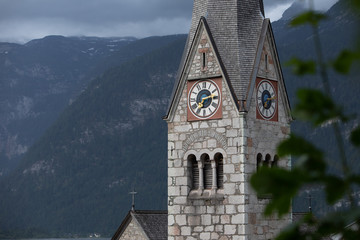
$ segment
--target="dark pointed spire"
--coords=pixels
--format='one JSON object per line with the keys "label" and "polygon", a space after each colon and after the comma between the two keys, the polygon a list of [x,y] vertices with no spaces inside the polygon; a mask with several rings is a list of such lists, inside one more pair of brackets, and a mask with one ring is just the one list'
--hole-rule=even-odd
{"label": "dark pointed spire", "polygon": [[263,16],[264,17],[265,17],[265,13],[263,0],[259,0],[260,2],[260,10]]}

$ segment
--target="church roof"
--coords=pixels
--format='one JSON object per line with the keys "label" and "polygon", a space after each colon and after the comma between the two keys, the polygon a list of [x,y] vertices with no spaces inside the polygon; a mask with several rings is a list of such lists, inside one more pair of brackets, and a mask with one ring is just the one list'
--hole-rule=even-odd
{"label": "church roof", "polygon": [[175,87],[176,88],[180,80],[182,71],[195,35],[201,17],[205,17],[221,58],[221,60],[224,65],[234,92],[238,100],[246,100],[248,86],[251,78],[259,39],[264,19],[263,0],[195,0],[193,10],[192,23],[179,71],[179,75]]}
{"label": "church roof", "polygon": [[252,74],[260,36],[264,19],[261,12],[260,0],[219,0],[209,0],[208,5],[207,21],[215,43],[219,52],[222,61],[224,65],[233,89],[238,100],[246,100],[248,86],[250,82]]}
{"label": "church roof", "polygon": [[148,238],[148,239],[153,240],[166,240],[168,235],[167,231],[168,219],[168,215],[167,211],[140,210],[129,211],[129,212],[113,236],[111,240],[118,240],[126,229],[132,219],[135,219]]}
{"label": "church roof", "polygon": [[133,214],[134,216],[137,220],[150,240],[162,240],[162,239],[166,240],[168,235],[167,230],[168,219],[168,215],[167,211],[135,211]]}
{"label": "church roof", "polygon": [[195,0],[194,3],[191,28],[188,37],[178,72],[178,74],[171,97],[171,101],[166,115],[169,116],[171,106],[182,80],[184,79],[184,68],[190,54],[190,50],[199,24],[202,18],[205,18],[215,46],[218,50],[220,64],[224,67],[224,73],[232,92],[236,102],[247,100],[249,86],[254,74],[255,59],[257,54],[258,46],[264,21],[264,15],[263,0]]}

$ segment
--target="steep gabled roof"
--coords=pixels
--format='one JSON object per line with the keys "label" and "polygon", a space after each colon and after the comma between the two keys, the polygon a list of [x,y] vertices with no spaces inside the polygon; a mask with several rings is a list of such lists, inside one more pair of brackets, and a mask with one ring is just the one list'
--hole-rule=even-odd
{"label": "steep gabled roof", "polygon": [[141,226],[144,231],[150,240],[166,240],[168,237],[167,227],[168,223],[168,215],[167,211],[135,211],[133,215]]}
{"label": "steep gabled roof", "polygon": [[[177,90],[179,89],[180,81],[183,80],[183,71],[189,58],[190,50],[193,44],[198,27],[202,17],[205,18],[214,44],[218,51],[219,57],[226,73],[231,90],[234,94],[235,102],[246,99],[248,87],[252,75],[256,53],[264,19],[262,0],[195,0],[194,3],[191,28],[189,34],[173,91],[170,105],[172,104]],[[170,106],[167,113],[169,115]]]}
{"label": "steep gabled roof", "polygon": [[[176,82],[170,99],[170,103],[168,107],[167,114],[164,118],[166,120],[170,118],[176,107],[176,103],[177,103],[182,93],[182,90],[186,84],[186,80],[191,62],[194,56],[198,46],[198,42],[202,31],[205,31],[209,38],[210,43],[214,53],[215,57],[218,62],[220,66],[221,72],[225,79],[230,89],[230,91],[234,99],[236,99],[236,96],[231,85],[229,78],[220,56],[219,52],[217,48],[210,30],[205,17],[200,17],[198,25],[197,23],[197,28],[194,34],[194,39],[191,44],[189,48],[189,52],[181,65],[181,69],[179,69],[178,77]],[[237,101],[234,102],[237,103]]]}
{"label": "steep gabled roof", "polygon": [[251,100],[259,68],[264,45],[267,37],[268,36],[273,51],[272,55],[274,59],[277,73],[279,74],[277,78],[279,83],[280,93],[282,96],[283,101],[284,99],[285,109],[290,121],[293,120],[291,114],[291,109],[290,102],[288,97],[285,83],[280,62],[273,32],[271,24],[270,19],[264,19],[259,40],[258,42],[257,51],[255,55],[254,64],[252,74],[248,85],[248,89],[246,95],[246,104],[245,108],[248,109],[250,108]]}
{"label": "steep gabled roof", "polygon": [[261,12],[260,0],[208,0],[208,15],[207,20],[211,32],[228,75],[237,99],[235,100],[245,100],[247,92],[248,85],[250,81],[252,73],[259,40],[264,18]]}
{"label": "steep gabled roof", "polygon": [[111,240],[118,240],[122,235],[132,220],[134,219],[138,224],[144,232],[148,239],[153,240],[166,240],[168,236],[167,230],[168,220],[168,215],[167,211],[162,211],[140,210],[133,210],[135,211],[130,211],[124,219],[119,227],[113,236]]}

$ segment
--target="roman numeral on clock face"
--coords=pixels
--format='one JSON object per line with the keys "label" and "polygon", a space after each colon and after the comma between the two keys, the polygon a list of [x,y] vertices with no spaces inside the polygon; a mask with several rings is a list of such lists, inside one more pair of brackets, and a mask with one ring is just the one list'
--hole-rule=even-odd
{"label": "roman numeral on clock face", "polygon": [[216,113],[220,106],[220,99],[221,93],[219,88],[215,82],[211,80],[205,80],[199,81],[194,83],[189,91],[188,100],[188,107],[193,115],[200,119],[208,119]]}

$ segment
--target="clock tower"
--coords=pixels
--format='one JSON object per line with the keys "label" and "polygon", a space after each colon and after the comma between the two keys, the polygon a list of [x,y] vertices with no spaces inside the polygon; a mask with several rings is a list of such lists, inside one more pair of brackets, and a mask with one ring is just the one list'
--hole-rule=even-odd
{"label": "clock tower", "polygon": [[262,213],[269,200],[269,196],[258,196],[249,183],[250,177],[261,166],[290,168],[290,158],[279,159],[276,153],[277,144],[289,135],[291,118],[288,98],[279,61],[270,21],[264,17],[263,4],[262,0],[194,0],[192,24],[167,114],[165,118],[168,124],[168,240],[213,239],[230,240],[273,239],[280,229],[291,221],[290,214],[280,219],[276,216],[264,217]]}

